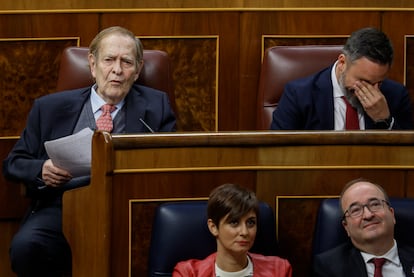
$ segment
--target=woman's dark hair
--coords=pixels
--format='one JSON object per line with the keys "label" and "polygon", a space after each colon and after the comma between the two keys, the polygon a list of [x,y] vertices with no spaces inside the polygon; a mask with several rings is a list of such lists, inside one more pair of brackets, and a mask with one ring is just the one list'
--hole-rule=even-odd
{"label": "woman's dark hair", "polygon": [[243,216],[249,212],[253,210],[258,218],[259,212],[258,201],[254,193],[254,192],[235,184],[231,184],[227,183],[220,186],[214,189],[209,196],[207,212],[208,218],[212,220],[214,224],[218,227],[221,219],[228,215],[226,222],[230,222],[239,220]]}

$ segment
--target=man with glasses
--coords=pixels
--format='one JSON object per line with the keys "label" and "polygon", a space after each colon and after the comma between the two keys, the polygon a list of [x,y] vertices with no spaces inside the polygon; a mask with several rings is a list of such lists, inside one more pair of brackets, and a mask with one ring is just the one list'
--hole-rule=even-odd
{"label": "man with glasses", "polygon": [[394,210],[390,205],[387,194],[382,187],[367,180],[363,179],[357,179],[346,184],[340,196],[340,204],[343,212],[342,223],[351,241],[316,256],[314,261],[313,276],[322,276],[337,277],[341,276],[352,277],[364,276],[385,277],[414,276],[414,249],[400,244],[394,238],[394,226],[396,222],[394,214]]}

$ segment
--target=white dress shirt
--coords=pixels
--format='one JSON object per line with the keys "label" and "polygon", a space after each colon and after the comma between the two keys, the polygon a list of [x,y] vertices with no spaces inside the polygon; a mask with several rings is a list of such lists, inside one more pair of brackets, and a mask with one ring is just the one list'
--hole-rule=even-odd
{"label": "white dress shirt", "polygon": [[[339,85],[335,72],[336,67],[338,63],[336,61],[333,67],[332,66],[331,76],[333,88],[334,108],[334,130],[345,130],[346,105],[344,101],[341,97],[344,96],[344,93]],[[364,114],[362,110],[358,109],[359,126],[361,130],[365,130]]]}
{"label": "white dress shirt", "polygon": [[373,277],[375,268],[374,263],[370,261],[373,258],[386,258],[386,262],[384,264],[382,268],[382,273],[384,277],[405,277],[405,272],[404,274],[403,268],[398,255],[398,250],[396,241],[394,239],[394,244],[392,248],[388,252],[381,256],[376,256],[361,251],[361,254],[365,262],[366,267],[368,275],[368,277]]}

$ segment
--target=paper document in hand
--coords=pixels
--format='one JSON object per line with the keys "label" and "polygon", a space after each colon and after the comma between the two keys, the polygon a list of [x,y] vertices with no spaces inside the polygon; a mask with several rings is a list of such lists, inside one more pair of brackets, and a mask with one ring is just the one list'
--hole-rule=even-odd
{"label": "paper document in hand", "polygon": [[91,162],[91,149],[93,130],[86,128],[77,133],[54,140],[45,142],[45,147],[48,155],[55,166],[66,170],[71,173],[73,177],[85,176],[90,174]]}

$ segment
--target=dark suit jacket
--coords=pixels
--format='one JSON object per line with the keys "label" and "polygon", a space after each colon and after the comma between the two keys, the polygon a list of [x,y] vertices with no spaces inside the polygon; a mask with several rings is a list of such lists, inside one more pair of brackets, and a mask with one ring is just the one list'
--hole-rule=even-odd
{"label": "dark suit jacket", "polygon": [[[313,262],[313,277],[366,277],[368,276],[363,258],[359,250],[354,247],[350,242],[348,242],[333,249],[327,251],[316,256]],[[414,264],[414,248],[398,245],[398,254],[406,276],[414,276],[413,270]]]}
{"label": "dark suit jacket", "polygon": [[[334,106],[333,89],[331,77],[332,66],[308,77],[290,82],[286,85],[278,106],[273,113],[273,117],[271,129],[278,130],[334,130]],[[392,129],[413,129],[412,114],[412,108],[408,93],[405,87],[391,80],[384,80],[380,88],[386,99],[391,113],[395,121]],[[365,129],[379,129],[368,115],[365,113]]]}
{"label": "dark suit jacket", "polygon": [[[53,192],[53,188],[48,188],[39,192],[36,188],[41,185],[42,181],[40,179],[43,162],[48,158],[43,142],[67,136],[72,134],[79,118],[83,106],[89,97],[91,92],[91,87],[61,92],[52,94],[36,99],[30,112],[28,117],[26,126],[22,133],[20,138],[8,156],[3,163],[3,173],[7,179],[19,181],[25,183],[29,188],[35,188],[34,192],[46,195]],[[126,122],[125,131],[129,133],[150,132],[139,120],[141,117],[155,132],[164,131],[175,131],[175,117],[169,104],[168,96],[163,92],[150,88],[144,86],[134,85],[128,94],[125,99],[125,112]]]}

